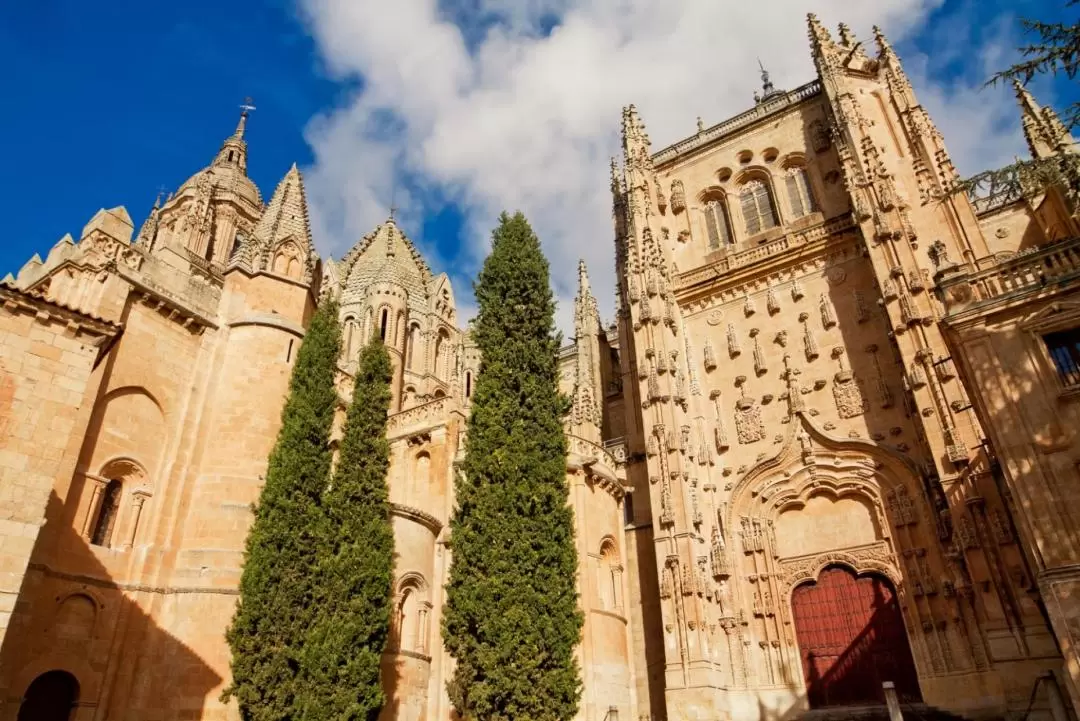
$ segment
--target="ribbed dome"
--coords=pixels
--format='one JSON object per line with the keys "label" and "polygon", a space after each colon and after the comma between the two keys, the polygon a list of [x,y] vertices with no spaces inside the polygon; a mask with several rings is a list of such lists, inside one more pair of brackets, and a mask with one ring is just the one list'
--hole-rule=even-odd
{"label": "ribbed dome", "polygon": [[208,179],[210,188],[214,195],[234,194],[261,210],[262,204],[261,195],[257,187],[246,175],[246,162],[247,150],[244,134],[246,128],[247,110],[245,109],[233,134],[226,138],[212,164],[190,178],[178,189],[178,195],[187,189],[198,185],[204,176]]}
{"label": "ribbed dome", "polygon": [[371,284],[387,282],[399,285],[408,293],[410,307],[426,309],[428,301],[428,286],[432,276],[430,270],[412,244],[397,226],[393,219],[389,219],[365,237],[347,253],[338,266],[343,288],[342,299],[344,303],[362,300],[367,289]]}
{"label": "ribbed dome", "polygon": [[187,189],[197,185],[201,176],[206,175],[209,180],[209,185],[218,196],[224,193],[234,194],[261,209],[262,204],[261,193],[257,187],[240,168],[234,165],[212,165],[200,171],[187,180],[177,191],[177,195],[181,194]]}

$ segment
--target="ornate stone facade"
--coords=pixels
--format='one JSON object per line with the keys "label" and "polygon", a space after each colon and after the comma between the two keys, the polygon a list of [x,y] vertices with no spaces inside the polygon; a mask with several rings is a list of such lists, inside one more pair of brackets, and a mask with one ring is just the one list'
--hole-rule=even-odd
{"label": "ornate stone facade", "polygon": [[[580,602],[586,617],[579,654],[583,678],[582,721],[791,718],[851,667],[875,668],[865,634],[855,635],[817,678],[814,632],[799,601],[828,568],[873,577],[896,603],[889,650],[910,661],[915,696],[974,718],[1023,711],[1037,677],[1050,672],[1076,703],[1080,671],[1080,542],[1077,538],[1075,403],[1080,376],[1077,232],[1075,187],[1020,180],[994,184],[991,196],[963,193],[942,140],[881,33],[873,56],[843,26],[836,40],[811,16],[810,41],[818,78],[788,93],[766,84],[753,108],[655,153],[633,106],[623,112],[623,163],[612,163],[618,297],[615,324],[603,326],[583,265],[574,310],[574,341],[560,352],[561,387],[569,397],[567,480],[577,528]],[[338,297],[345,344],[339,376],[342,421],[359,348],[371,333],[382,334],[394,359],[390,491],[397,552],[392,643],[384,658],[388,721],[452,720],[444,688],[453,662],[442,649],[439,631],[450,552],[448,522],[479,355],[458,318],[450,280],[430,268],[391,216],[338,260],[321,261],[312,248],[302,177],[290,168],[267,204],[246,174],[245,116],[210,165],[154,209],[137,235],[123,207],[97,213],[76,242],[67,236],[0,286],[0,559],[0,720],[14,718],[34,679],[58,670],[79,684],[75,719],[237,719],[237,709],[219,700],[230,666],[223,634],[235,606],[243,547],[298,345],[319,298]],[[1053,114],[1019,91],[1025,132],[1037,161],[1059,167],[1058,180],[1075,177],[1071,141]],[[1058,685],[1043,683],[1032,713],[1046,715]]]}

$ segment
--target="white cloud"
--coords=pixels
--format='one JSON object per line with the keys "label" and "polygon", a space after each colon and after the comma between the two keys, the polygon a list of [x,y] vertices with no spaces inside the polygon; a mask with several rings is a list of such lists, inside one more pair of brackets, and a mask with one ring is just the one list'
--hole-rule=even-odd
{"label": "white cloud", "polygon": [[[615,282],[607,159],[617,153],[621,107],[635,102],[657,149],[693,133],[698,114],[710,125],[749,107],[759,82],[755,59],[761,57],[779,87],[794,87],[814,77],[804,17],[812,9],[830,24],[844,20],[865,38],[874,22],[885,27],[895,44],[916,30],[941,0],[881,0],[870,4],[838,0],[738,3],[716,0],[463,0],[442,7],[434,0],[301,0],[304,11],[329,68],[344,78],[362,78],[362,88],[350,102],[313,121],[308,134],[317,159],[306,175],[322,250],[339,254],[384,217],[393,187],[407,228],[416,236],[433,197],[451,198],[466,213],[465,246],[451,250],[431,237],[419,239],[434,266],[452,273],[459,302],[471,302],[468,282],[485,254],[496,216],[503,209],[524,211],[544,244],[561,304],[560,319],[566,329],[579,257],[586,259],[603,312],[610,317]],[[926,58],[905,58],[917,90],[939,124],[962,172],[974,172],[1020,148],[1014,129],[999,122],[1011,109],[1011,99],[976,92],[985,74],[941,86],[930,82],[932,65]],[[546,36],[542,29],[557,16],[559,24]]]}

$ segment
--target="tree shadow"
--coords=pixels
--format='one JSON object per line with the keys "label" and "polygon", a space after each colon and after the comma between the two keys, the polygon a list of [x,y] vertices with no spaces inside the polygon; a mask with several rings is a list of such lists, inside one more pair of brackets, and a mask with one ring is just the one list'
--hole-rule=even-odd
{"label": "tree shadow", "polygon": [[[118,581],[102,559],[147,552],[142,548],[114,549],[94,547],[68,523],[64,505],[54,489],[47,502],[46,521],[37,538],[0,655],[0,719],[24,721],[18,713],[30,684],[52,670],[66,672],[77,682],[77,698],[69,716],[34,716],[25,721],[111,721],[115,719],[158,721],[237,718],[236,706],[226,707],[216,699],[224,680],[197,652],[160,624],[166,624],[192,638],[200,635],[198,606],[216,591],[160,588]],[[215,596],[209,603],[219,606],[224,599]],[[213,625],[209,632],[218,635],[224,630]],[[236,594],[226,594],[230,607]]]}

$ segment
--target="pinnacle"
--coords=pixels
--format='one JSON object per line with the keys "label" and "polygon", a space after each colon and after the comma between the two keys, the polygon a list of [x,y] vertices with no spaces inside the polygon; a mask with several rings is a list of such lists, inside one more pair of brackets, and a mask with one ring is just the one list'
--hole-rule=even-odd
{"label": "pinnacle", "polygon": [[874,33],[874,42],[876,42],[878,47],[878,51],[883,55],[892,53],[892,45],[889,44],[889,39],[885,37],[885,32],[883,32],[879,26],[875,25],[872,29]]}
{"label": "pinnacle", "polygon": [[579,259],[578,268],[579,291],[579,295],[583,297],[590,293],[590,282],[588,276],[587,267],[584,259]]}
{"label": "pinnacle", "polygon": [[289,170],[278,184],[268,206],[256,227],[255,234],[261,240],[272,245],[293,235],[300,242],[310,248],[312,244],[310,234],[310,223],[302,175],[294,162]]}

